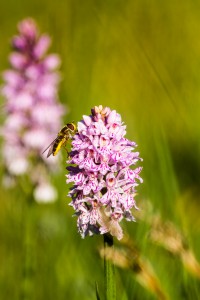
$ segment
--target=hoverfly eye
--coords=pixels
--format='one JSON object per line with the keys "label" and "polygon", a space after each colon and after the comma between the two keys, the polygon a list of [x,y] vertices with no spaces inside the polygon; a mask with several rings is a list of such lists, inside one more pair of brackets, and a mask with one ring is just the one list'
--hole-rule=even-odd
{"label": "hoverfly eye", "polygon": [[67,126],[70,130],[74,131],[75,129],[75,125],[72,123],[68,123]]}

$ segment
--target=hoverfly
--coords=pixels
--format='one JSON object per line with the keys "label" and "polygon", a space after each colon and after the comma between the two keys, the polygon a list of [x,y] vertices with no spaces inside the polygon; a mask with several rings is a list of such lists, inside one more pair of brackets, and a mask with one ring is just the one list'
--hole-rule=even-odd
{"label": "hoverfly", "polygon": [[56,138],[42,153],[42,154],[45,152],[49,149],[47,156],[47,159],[52,153],[54,157],[57,153],[58,153],[62,146],[66,146],[65,145],[69,139],[73,138],[72,137],[76,132],[76,125],[73,123],[69,123],[63,127],[59,132]]}

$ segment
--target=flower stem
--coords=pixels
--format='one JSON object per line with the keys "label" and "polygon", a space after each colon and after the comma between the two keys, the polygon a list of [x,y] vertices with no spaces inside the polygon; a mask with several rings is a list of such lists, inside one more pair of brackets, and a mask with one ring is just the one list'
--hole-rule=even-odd
{"label": "flower stem", "polygon": [[[104,257],[104,276],[105,284],[105,299],[108,300],[115,300],[116,298],[116,290],[115,273],[115,269],[113,263],[109,260]],[[109,249],[114,247],[113,238],[114,237],[108,234],[104,234],[104,249],[106,254],[106,249],[110,248]]]}
{"label": "flower stem", "polygon": [[30,300],[33,298],[33,294],[34,290],[33,284],[35,272],[34,271],[34,244],[33,239],[34,241],[33,232],[33,202],[32,195],[28,195],[26,199],[24,210],[24,242],[23,256],[24,256],[22,269],[23,267],[22,281],[20,297],[21,300]]}

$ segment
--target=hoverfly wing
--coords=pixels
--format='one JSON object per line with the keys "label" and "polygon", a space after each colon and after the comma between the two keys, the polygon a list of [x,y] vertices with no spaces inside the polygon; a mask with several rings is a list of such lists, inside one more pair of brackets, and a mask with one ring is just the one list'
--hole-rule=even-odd
{"label": "hoverfly wing", "polygon": [[43,154],[44,153],[49,149],[47,156],[47,158],[52,154],[53,150],[54,143],[55,143],[58,138],[58,137],[52,141],[49,145],[42,153]]}
{"label": "hoverfly wing", "polygon": [[47,154],[47,159],[52,153],[53,155],[53,152],[54,144],[52,144],[49,149],[48,153]]}

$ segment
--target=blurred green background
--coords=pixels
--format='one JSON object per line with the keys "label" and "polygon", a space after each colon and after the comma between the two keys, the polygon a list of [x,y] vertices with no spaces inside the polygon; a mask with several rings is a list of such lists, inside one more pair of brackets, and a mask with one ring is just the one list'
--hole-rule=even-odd
{"label": "blurred green background", "polygon": [[[167,299],[200,299],[200,271],[198,263],[200,259],[200,220],[199,216],[200,202],[200,80],[200,1],[183,1],[173,0],[163,1],[157,0],[113,1],[87,0],[83,1],[63,0],[54,1],[48,0],[7,0],[0,3],[0,72],[8,67],[8,56],[10,49],[10,39],[17,31],[16,26],[20,20],[29,16],[35,19],[41,31],[49,33],[53,40],[51,50],[59,54],[62,61],[61,71],[62,79],[59,93],[61,102],[69,106],[70,111],[62,122],[81,120],[83,114],[89,114],[92,106],[101,104],[117,110],[127,125],[127,137],[137,142],[139,151],[144,160],[142,175],[144,182],[138,191],[137,204],[141,209],[137,218],[137,223],[123,223],[123,227],[136,246],[140,254],[152,267]],[[97,250],[102,244],[102,236],[96,236],[82,240],[76,231],[76,219],[71,217],[73,210],[68,206],[67,189],[65,182],[65,162],[62,171],[55,180],[59,193],[59,200],[54,204],[44,206],[36,204],[27,209],[25,196],[19,188],[11,191],[1,188],[0,213],[0,299],[22,299],[21,290],[28,290],[29,299],[81,299],[95,299],[95,281],[98,282],[101,296],[103,292],[103,262]],[[170,221],[185,240],[187,245],[184,249],[191,251],[196,259],[196,267],[187,269],[187,265],[192,264],[192,259],[184,264],[182,252],[176,253],[168,249],[171,245],[163,247],[155,242],[151,237],[152,224],[158,215],[161,221],[159,228],[163,229],[162,223]],[[159,293],[151,292],[147,284],[146,288],[139,283],[137,275],[130,271],[117,268],[117,299],[132,299],[136,300],[157,299],[164,299]],[[28,278],[24,278],[24,268],[28,264],[30,271]],[[32,235],[27,237],[25,228],[31,224]],[[24,253],[24,244],[28,244],[30,253]],[[172,237],[176,236],[172,230]],[[31,209],[31,213],[26,210]]]}

